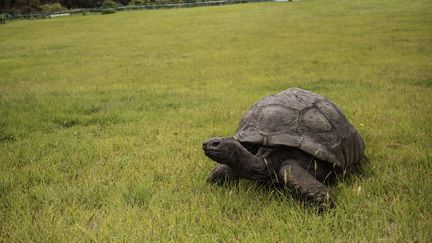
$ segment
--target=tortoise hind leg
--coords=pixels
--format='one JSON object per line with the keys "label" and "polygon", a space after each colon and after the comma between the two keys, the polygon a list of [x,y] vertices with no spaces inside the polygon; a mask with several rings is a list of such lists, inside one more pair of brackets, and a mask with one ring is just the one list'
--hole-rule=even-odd
{"label": "tortoise hind leg", "polygon": [[235,171],[229,166],[224,164],[218,164],[211,172],[207,180],[208,182],[216,184],[224,184],[225,182],[236,181],[240,178],[239,177]]}
{"label": "tortoise hind leg", "polygon": [[330,195],[330,191],[324,184],[319,181],[306,170],[299,165],[296,160],[289,159],[285,161],[280,168],[278,175],[280,179],[284,184],[287,187],[297,196],[305,200],[310,201],[317,204],[321,207],[333,207],[333,201]]}

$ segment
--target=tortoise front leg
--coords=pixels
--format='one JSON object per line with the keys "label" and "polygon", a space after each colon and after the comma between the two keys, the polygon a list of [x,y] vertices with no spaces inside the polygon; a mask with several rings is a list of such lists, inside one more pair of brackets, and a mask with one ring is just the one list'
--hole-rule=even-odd
{"label": "tortoise front leg", "polygon": [[239,178],[237,174],[230,166],[223,164],[218,164],[211,172],[207,180],[208,182],[218,184],[222,184],[226,182],[233,181],[237,181]]}
{"label": "tortoise front leg", "polygon": [[278,176],[285,186],[289,188],[294,194],[302,199],[307,200],[313,202],[317,204],[321,207],[333,207],[333,201],[330,195],[330,191],[324,184],[320,182],[308,172],[304,169],[295,161],[296,160],[291,159],[285,161],[280,168]]}

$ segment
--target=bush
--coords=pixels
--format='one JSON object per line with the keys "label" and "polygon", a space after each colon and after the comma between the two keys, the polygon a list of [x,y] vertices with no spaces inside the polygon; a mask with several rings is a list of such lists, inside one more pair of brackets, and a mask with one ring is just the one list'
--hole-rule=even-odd
{"label": "bush", "polygon": [[101,14],[112,14],[117,12],[113,9],[105,9],[103,10],[102,10]]}
{"label": "bush", "polygon": [[149,0],[131,0],[128,5],[133,5],[131,6],[138,5],[144,5],[149,3]]}
{"label": "bush", "polygon": [[6,15],[2,14],[0,14],[0,24],[4,24],[5,23],[7,18],[6,19]]}
{"label": "bush", "polygon": [[112,0],[105,0],[102,4],[102,8],[116,8],[120,6],[120,4]]}
{"label": "bush", "polygon": [[7,13],[3,14],[0,14],[0,18],[4,19],[5,20],[9,20],[13,19],[13,16],[11,14]]}
{"label": "bush", "polygon": [[48,3],[40,6],[40,7],[43,13],[44,12],[49,13],[58,12],[66,10],[66,8],[59,3]]}

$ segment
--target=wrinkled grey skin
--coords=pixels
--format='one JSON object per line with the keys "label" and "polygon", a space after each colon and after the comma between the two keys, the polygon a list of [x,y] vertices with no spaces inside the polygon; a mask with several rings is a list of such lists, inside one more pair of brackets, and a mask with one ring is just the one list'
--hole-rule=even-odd
{"label": "wrinkled grey skin", "polygon": [[353,126],[348,121],[339,107],[324,97],[309,91],[296,88],[291,88],[277,94],[266,97],[254,104],[241,120],[237,133],[232,137],[218,137],[209,139],[202,144],[205,155],[220,164],[211,173],[208,180],[214,183],[223,183],[227,181],[235,181],[242,178],[264,182],[268,182],[285,187],[294,195],[302,199],[327,207],[333,205],[333,201],[326,183],[334,181],[339,175],[353,172],[360,167],[360,162],[365,158],[364,151],[364,140]]}

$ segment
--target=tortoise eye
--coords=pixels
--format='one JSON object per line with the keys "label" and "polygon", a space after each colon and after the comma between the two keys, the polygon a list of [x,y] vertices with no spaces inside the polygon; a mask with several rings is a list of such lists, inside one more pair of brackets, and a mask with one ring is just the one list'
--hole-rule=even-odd
{"label": "tortoise eye", "polygon": [[211,145],[214,147],[216,147],[220,145],[220,141],[214,141],[214,143],[213,141]]}

